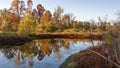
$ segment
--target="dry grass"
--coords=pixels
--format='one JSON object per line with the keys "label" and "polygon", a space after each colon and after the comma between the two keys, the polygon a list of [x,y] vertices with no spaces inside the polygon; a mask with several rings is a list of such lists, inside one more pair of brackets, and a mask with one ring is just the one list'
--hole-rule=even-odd
{"label": "dry grass", "polygon": [[[94,50],[94,48],[90,48],[86,50],[80,52],[74,55],[74,57],[72,56],[67,59],[61,66],[61,68],[68,68],[70,63],[74,63],[72,64],[72,68],[118,68],[118,66],[117,66],[111,62],[102,57],[97,54],[90,51],[91,50],[92,50],[102,55],[107,58],[109,56],[105,53],[105,49],[104,46],[96,46]],[[115,57],[114,50],[113,51],[114,48],[110,46],[108,46],[109,50],[108,52],[110,57],[109,60],[110,60],[116,63],[117,64],[118,64]]]}

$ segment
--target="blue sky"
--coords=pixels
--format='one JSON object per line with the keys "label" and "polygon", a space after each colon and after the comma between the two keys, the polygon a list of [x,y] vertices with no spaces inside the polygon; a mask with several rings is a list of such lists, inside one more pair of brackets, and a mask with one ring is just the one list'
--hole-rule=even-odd
{"label": "blue sky", "polygon": [[[98,20],[96,19],[99,17],[105,17],[107,13],[108,17],[109,18],[107,19],[112,20],[116,19],[116,17],[115,13],[119,10],[120,10],[120,0],[32,0],[34,5],[33,8],[38,4],[40,3],[41,4],[46,8],[44,9],[50,10],[53,14],[54,9],[58,7],[56,6],[60,6],[64,9],[64,13],[69,13],[73,14],[76,18],[78,20],[82,21],[86,20],[88,21],[92,19]],[[10,4],[12,0],[3,0],[5,1],[1,1],[0,4],[0,9],[7,8],[11,7],[10,6]]]}

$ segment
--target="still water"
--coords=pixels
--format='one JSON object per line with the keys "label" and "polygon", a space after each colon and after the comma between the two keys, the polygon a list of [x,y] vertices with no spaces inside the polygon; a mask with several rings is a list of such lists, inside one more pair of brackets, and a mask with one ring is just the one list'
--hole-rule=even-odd
{"label": "still water", "polygon": [[[59,68],[59,67],[67,58],[73,54],[74,54],[82,50],[84,50],[92,46],[92,45],[91,41],[87,40],[73,40],[57,39],[44,39],[40,40],[34,40],[30,42],[23,44],[25,45],[17,46],[2,48],[0,48],[0,68]],[[98,45],[102,43],[99,41],[93,41],[94,45]]]}

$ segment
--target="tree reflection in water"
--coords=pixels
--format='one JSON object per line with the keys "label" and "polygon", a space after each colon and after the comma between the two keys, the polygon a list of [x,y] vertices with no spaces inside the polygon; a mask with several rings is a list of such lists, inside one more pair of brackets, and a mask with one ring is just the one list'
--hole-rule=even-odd
{"label": "tree reflection in water", "polygon": [[8,58],[9,59],[10,59],[15,55],[17,51],[16,50],[13,46],[12,48],[1,48],[0,51],[5,54],[3,55]]}
{"label": "tree reflection in water", "polygon": [[[38,57],[36,58],[40,61],[42,61],[45,56],[50,56],[51,52],[54,52],[56,59],[59,60],[63,57],[64,57],[60,52],[61,47],[63,49],[69,49],[69,44],[70,46],[71,42],[70,40],[62,40],[50,39],[52,40],[48,39],[44,39],[42,40],[35,40],[31,42],[27,43],[25,43],[25,44],[21,46],[17,46],[6,48],[1,48],[0,51],[9,59],[13,59],[13,60],[15,64],[15,65],[19,66],[23,64],[26,64],[30,67],[32,67],[34,63],[34,57]],[[71,41],[73,42],[71,43],[76,43],[76,40],[75,42]]]}

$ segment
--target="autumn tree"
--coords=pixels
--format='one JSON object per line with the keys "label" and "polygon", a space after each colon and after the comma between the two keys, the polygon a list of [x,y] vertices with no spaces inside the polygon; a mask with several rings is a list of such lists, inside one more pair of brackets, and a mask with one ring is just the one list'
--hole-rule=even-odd
{"label": "autumn tree", "polygon": [[73,29],[74,28],[78,29],[79,28],[78,21],[73,21],[75,20],[71,21],[71,25]]}
{"label": "autumn tree", "polygon": [[17,15],[18,17],[17,16],[18,19],[17,21],[19,24],[21,16],[23,16],[25,12],[25,8],[26,10],[25,6],[25,2],[22,0],[13,0],[11,4],[11,6],[9,10],[10,12]]}
{"label": "autumn tree", "polygon": [[64,14],[62,17],[62,23],[64,28],[68,28],[70,25],[70,16],[68,14]]}
{"label": "autumn tree", "polygon": [[43,6],[40,4],[38,4],[36,8],[33,9],[32,14],[34,16],[34,20],[35,19],[37,24],[41,23],[40,22],[40,19],[43,14],[45,10]]}
{"label": "autumn tree", "polygon": [[54,25],[52,23],[48,23],[44,25],[46,26],[45,31],[46,32],[55,32],[58,28]]}
{"label": "autumn tree", "polygon": [[84,22],[83,21],[79,21],[78,26],[79,24],[79,29],[83,30],[84,28]]}
{"label": "autumn tree", "polygon": [[43,24],[41,23],[37,25],[36,29],[36,33],[44,33],[51,32],[55,32],[57,29],[57,27],[50,22]]}
{"label": "autumn tree", "polygon": [[24,1],[20,1],[19,4],[19,13],[20,15],[24,15],[26,9],[25,6],[25,2]]}
{"label": "autumn tree", "polygon": [[9,10],[12,12],[17,14],[18,16],[19,14],[19,4],[20,0],[13,0],[11,4],[11,6]]}
{"label": "autumn tree", "polygon": [[9,30],[12,30],[12,26],[13,26],[11,22],[13,20],[9,19],[11,18],[11,13],[6,9],[2,9],[4,10],[0,10],[0,14],[1,22],[1,28],[0,29],[3,31],[8,31],[7,26],[8,28],[10,24],[11,29],[10,27]]}
{"label": "autumn tree", "polygon": [[61,14],[65,11],[60,7],[58,6],[56,10],[55,8],[55,11],[53,15],[54,16],[53,19],[53,23],[59,23],[59,22],[61,19]]}
{"label": "autumn tree", "polygon": [[38,33],[42,33],[51,32],[55,32],[57,29],[57,27],[53,25],[53,23],[51,21],[51,16],[52,16],[49,10],[45,11],[45,13],[41,16],[40,20],[40,24],[37,25],[36,30]]}
{"label": "autumn tree", "polygon": [[44,7],[40,4],[37,5],[37,11],[40,18],[45,10]]}
{"label": "autumn tree", "polygon": [[32,4],[33,6],[32,0],[27,0],[27,9],[31,11],[32,9]]}
{"label": "autumn tree", "polygon": [[0,14],[1,22],[2,24],[6,24],[6,20],[8,17],[9,13],[7,9],[2,9],[4,10],[0,10]]}
{"label": "autumn tree", "polygon": [[18,16],[14,13],[9,12],[9,10],[5,9],[1,10],[0,9],[0,13],[1,23],[1,28],[4,32],[5,27],[9,24],[12,26],[12,30],[15,31],[17,30],[18,22]]}
{"label": "autumn tree", "polygon": [[39,24],[39,18],[37,10],[34,8],[32,12],[32,15],[36,21],[37,24]]}
{"label": "autumn tree", "polygon": [[[42,16],[45,10],[44,7],[41,4],[38,4],[36,8],[37,8],[37,15],[36,17],[38,21],[39,24],[41,16]],[[38,17],[38,18],[37,17]]]}
{"label": "autumn tree", "polygon": [[51,20],[51,16],[52,16],[49,10],[45,11],[45,13],[43,15],[40,20],[40,23],[49,23]]}
{"label": "autumn tree", "polygon": [[59,32],[62,31],[61,26],[62,26],[61,19],[62,13],[65,11],[60,7],[58,6],[55,10],[53,14],[52,22],[54,25],[54,26],[58,27],[56,28],[60,30],[58,30]]}
{"label": "autumn tree", "polygon": [[90,22],[86,22],[88,21],[84,22],[84,28],[85,30],[89,30],[90,28]]}
{"label": "autumn tree", "polygon": [[11,23],[7,23],[5,27],[3,27],[5,28],[1,30],[8,32],[11,31],[13,31],[13,27],[12,27]]}
{"label": "autumn tree", "polygon": [[33,16],[29,15],[31,16],[25,16],[20,22],[18,29],[18,33],[21,35],[28,35],[35,31],[36,24]]}
{"label": "autumn tree", "polygon": [[32,0],[27,0],[27,6],[26,11],[26,15],[31,15],[32,13],[32,7],[33,3]]}

